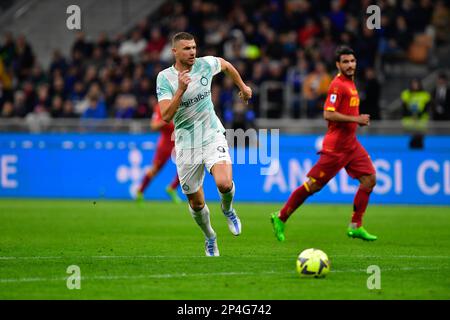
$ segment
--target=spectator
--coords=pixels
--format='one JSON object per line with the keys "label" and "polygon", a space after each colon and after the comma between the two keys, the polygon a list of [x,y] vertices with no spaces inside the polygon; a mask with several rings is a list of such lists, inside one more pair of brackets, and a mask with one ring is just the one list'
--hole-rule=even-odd
{"label": "spectator", "polygon": [[316,36],[320,33],[320,29],[318,25],[316,25],[316,24],[312,18],[307,18],[305,26],[301,28],[298,32],[298,41],[300,45],[304,47],[310,39]]}
{"label": "spectator", "polygon": [[307,117],[312,118],[316,117],[320,114],[321,115],[323,108],[322,104],[327,94],[329,85],[331,82],[331,77],[328,73],[324,64],[322,63],[318,63],[314,71],[307,76],[303,83],[303,89],[302,93],[307,105]]}
{"label": "spectator", "polygon": [[140,54],[146,47],[146,43],[145,39],[143,39],[139,30],[134,30],[132,33],[131,38],[125,41],[121,44],[119,49],[119,53],[121,56],[130,55],[136,62],[138,59]]}
{"label": "spectator", "polygon": [[434,7],[434,10],[432,16],[431,23],[435,30],[436,34],[436,43],[440,45],[448,43],[449,37],[448,32],[450,28],[450,11],[443,0],[438,0]]}
{"label": "spectator", "polygon": [[81,118],[88,118],[99,119],[106,118],[107,115],[105,103],[101,95],[101,91],[97,83],[91,86],[91,87],[87,96],[87,106],[82,114]]}
{"label": "spectator", "polygon": [[328,15],[334,27],[338,32],[342,32],[344,30],[346,22],[346,15],[344,11],[342,9],[341,1],[339,0],[332,0],[331,5],[331,11]]}
{"label": "spectator", "polygon": [[433,101],[432,106],[432,112],[433,120],[450,120],[450,89],[448,86],[448,79],[446,73],[440,73],[438,76],[436,86],[432,93],[432,97]]}
{"label": "spectator", "polygon": [[84,101],[83,100],[85,96],[85,86],[83,82],[81,81],[77,81],[74,85],[73,90],[70,94],[68,98],[70,98],[68,100],[72,102],[73,105],[76,105],[82,101]]}
{"label": "spectator", "polygon": [[11,66],[15,58],[16,52],[16,47],[14,42],[14,38],[11,32],[7,32],[4,34],[4,38],[3,43],[0,47],[0,57],[3,61],[6,67],[7,67]]}
{"label": "spectator", "polygon": [[431,99],[430,94],[423,89],[420,79],[412,79],[409,89],[405,90],[401,93],[401,97],[403,108],[403,114],[402,123],[404,128],[412,133],[412,137],[410,141],[410,148],[417,149],[423,149],[423,140],[425,131],[426,131],[429,119],[429,110]]}
{"label": "spectator", "polygon": [[50,111],[52,118],[59,118],[63,116],[63,100],[61,96],[55,95],[52,100],[51,111]]}
{"label": "spectator", "polygon": [[37,104],[33,111],[27,114],[25,118],[25,122],[28,126],[30,132],[37,133],[45,131],[48,126],[50,125],[51,121],[51,117],[49,113],[45,107],[41,105]]}
{"label": "spectator", "polygon": [[74,109],[73,104],[71,100],[67,100],[64,102],[63,109],[62,118],[77,118],[78,116],[74,111]]}
{"label": "spectator", "polygon": [[16,116],[13,103],[10,101],[6,101],[5,103],[4,101],[1,111],[1,117],[4,118],[12,118]]}
{"label": "spectator", "polygon": [[68,65],[60,50],[57,49],[53,51],[52,59],[50,63],[50,73],[53,74],[54,72],[54,70],[58,69],[65,73],[68,67]]}
{"label": "spectator", "polygon": [[305,80],[309,73],[309,69],[308,64],[304,58],[297,60],[297,64],[291,71],[288,75],[287,81],[289,86],[292,88],[293,100],[292,110],[292,114],[294,118],[299,118],[301,115],[301,99],[303,84]]}
{"label": "spectator", "polygon": [[38,105],[47,111],[50,110],[51,96],[50,98],[49,92],[49,88],[47,84],[43,84],[38,87],[37,95],[37,99],[34,105]]}
{"label": "spectator", "polygon": [[134,114],[137,106],[137,102],[135,96],[130,94],[121,94],[117,96],[115,109],[116,109],[115,113],[115,117],[117,118],[124,119],[130,119],[134,117]]}
{"label": "spectator", "polygon": [[151,29],[150,38],[146,46],[145,51],[149,53],[155,53],[159,54],[162,50],[164,47],[166,43],[166,39],[162,36],[160,28],[156,27],[155,27]]}
{"label": "spectator", "polygon": [[14,103],[15,115],[22,118],[23,116],[24,118],[27,113],[27,110],[25,93],[21,90],[17,90],[14,94]]}
{"label": "spectator", "polygon": [[377,80],[375,71],[372,67],[365,70],[365,76],[362,88],[360,92],[361,102],[360,110],[360,114],[369,114],[371,120],[380,120],[380,108],[379,103],[381,92],[381,86],[379,81]]}
{"label": "spectator", "polygon": [[224,55],[225,59],[232,61],[243,58],[245,57],[247,44],[245,41],[244,35],[242,31],[238,29],[235,29],[230,32],[230,36],[229,40],[225,41],[223,47]]}
{"label": "spectator", "polygon": [[18,76],[20,80],[27,78],[31,74],[31,70],[34,64],[34,56],[31,48],[29,44],[27,43],[24,35],[20,35],[16,42],[16,47],[15,62],[14,67]]}
{"label": "spectator", "polygon": [[84,32],[80,31],[76,33],[76,38],[71,51],[73,55],[76,51],[78,55],[81,55],[81,57],[87,58],[91,57],[93,46],[90,42],[86,41]]}

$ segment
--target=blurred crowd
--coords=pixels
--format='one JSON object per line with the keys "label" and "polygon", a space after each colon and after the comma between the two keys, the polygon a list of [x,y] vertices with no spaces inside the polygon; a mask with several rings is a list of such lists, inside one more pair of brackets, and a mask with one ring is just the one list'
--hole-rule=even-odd
{"label": "blurred crowd", "polygon": [[[102,34],[96,39],[88,40],[83,32],[78,32],[69,56],[63,56],[59,50],[54,51],[49,68],[44,70],[37,61],[32,48],[23,35],[4,34],[0,47],[0,95],[1,117],[88,118],[150,118],[157,101],[155,97],[155,86],[157,73],[172,63],[170,36],[179,31],[188,31],[195,35],[200,56],[209,55],[221,56],[234,64],[244,78],[254,89],[254,97],[248,106],[243,106],[237,98],[236,89],[230,79],[219,74],[213,83],[212,99],[226,126],[244,128],[251,125],[256,117],[319,117],[328,86],[335,74],[334,51],[339,44],[347,44],[355,50],[358,60],[357,84],[361,98],[361,113],[370,113],[373,119],[380,119],[379,99],[382,86],[377,78],[384,65],[408,60],[426,64],[431,48],[447,44],[449,25],[449,6],[446,1],[412,0],[351,1],[341,0],[215,1],[195,0],[191,1],[167,1],[150,17],[141,21],[128,33],[112,37]],[[366,7],[375,2],[381,9],[381,29],[373,30],[366,28]],[[429,112],[432,118],[449,120],[448,104],[437,107],[431,94],[430,110],[444,108],[442,112]],[[268,99],[259,99],[262,94]]]}

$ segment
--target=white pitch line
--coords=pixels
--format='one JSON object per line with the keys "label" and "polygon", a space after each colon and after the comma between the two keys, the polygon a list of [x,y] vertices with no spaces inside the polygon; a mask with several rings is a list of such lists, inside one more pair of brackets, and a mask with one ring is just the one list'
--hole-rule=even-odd
{"label": "white pitch line", "polygon": [[[111,259],[185,259],[198,258],[205,259],[209,257],[201,255],[195,256],[187,256],[143,255],[130,256],[120,255],[115,256],[113,255],[106,255],[102,256],[0,256],[0,260],[48,260],[71,259]],[[450,256],[425,256],[403,255],[340,255],[338,254],[330,256],[330,258],[336,257],[351,258],[360,258],[387,259],[391,258],[398,259],[450,259]],[[293,257],[277,257],[261,255],[245,255],[243,256],[235,256],[235,258],[262,258],[270,260],[289,260]]]}
{"label": "white pitch line", "polygon": [[425,256],[405,255],[342,255],[336,254],[338,255],[333,255],[333,257],[343,257],[364,258],[380,258],[384,259],[391,258],[401,258],[399,259],[405,258],[416,259],[414,258],[421,259],[450,259],[450,256]]}
{"label": "white pitch line", "polygon": [[[268,271],[259,273],[251,272],[229,272],[207,273],[185,273],[163,274],[136,275],[132,276],[126,275],[96,276],[82,276],[80,280],[84,281],[95,280],[127,280],[150,279],[184,278],[197,277],[220,276],[225,276],[266,275],[281,275],[285,274],[296,275],[296,271]],[[63,281],[67,281],[67,278],[61,277],[46,278],[40,277],[35,277],[33,278],[10,278],[0,279],[0,283],[40,282]],[[381,272],[398,271],[408,271],[423,270],[430,271],[446,269],[450,269],[450,267],[431,268],[425,267],[421,268],[421,267],[416,268],[412,267],[406,267],[402,268],[381,268]],[[367,269],[343,269],[341,270],[331,270],[332,273],[367,273]]]}

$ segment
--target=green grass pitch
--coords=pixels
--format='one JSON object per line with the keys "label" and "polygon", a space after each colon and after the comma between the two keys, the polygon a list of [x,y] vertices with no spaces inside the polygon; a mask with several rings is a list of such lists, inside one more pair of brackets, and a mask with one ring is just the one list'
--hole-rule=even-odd
{"label": "green grass pitch", "polygon": [[[0,201],[0,299],[249,299],[450,299],[450,207],[390,206],[370,205],[365,218],[366,228],[380,238],[372,243],[347,238],[345,231],[350,217],[351,205],[322,205],[306,204],[291,217],[286,228],[286,243],[277,242],[272,232],[269,214],[279,208],[280,204],[262,204],[234,203],[243,223],[243,234],[237,237],[230,234],[218,203],[208,203],[212,213],[212,222],[217,234],[221,257],[211,258],[205,257],[203,235],[188,212],[186,203],[179,206],[165,202],[147,202],[141,207],[130,201],[78,201],[9,199]],[[325,279],[300,279],[295,270],[296,258],[301,250],[314,247],[325,251],[331,259],[332,271]],[[81,273],[81,290],[69,290],[66,285],[69,265],[79,265]],[[381,271],[381,289],[368,290],[369,265],[378,265]]]}

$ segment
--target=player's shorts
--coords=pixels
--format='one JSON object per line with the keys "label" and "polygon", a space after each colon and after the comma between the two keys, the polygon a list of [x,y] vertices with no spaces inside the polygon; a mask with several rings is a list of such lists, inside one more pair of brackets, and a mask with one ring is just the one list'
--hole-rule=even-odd
{"label": "player's shorts", "polygon": [[159,140],[157,144],[156,150],[155,154],[153,158],[153,166],[157,166],[161,167],[171,158],[172,152],[175,152],[173,140],[168,142],[163,140]]}
{"label": "player's shorts", "polygon": [[219,134],[213,142],[203,147],[188,149],[180,149],[176,151],[176,165],[181,187],[184,194],[191,194],[197,192],[203,184],[205,173],[205,167],[211,174],[211,168],[217,163],[223,161],[231,164],[231,158],[230,158],[228,145],[225,137],[223,134]]}
{"label": "player's shorts", "polygon": [[328,181],[335,177],[340,170],[344,168],[351,178],[357,179],[362,176],[375,174],[376,172],[369,155],[363,146],[358,142],[354,149],[344,152],[331,152],[323,151],[319,152],[320,156],[318,161],[308,173],[307,176],[314,179],[322,186],[326,185]]}

